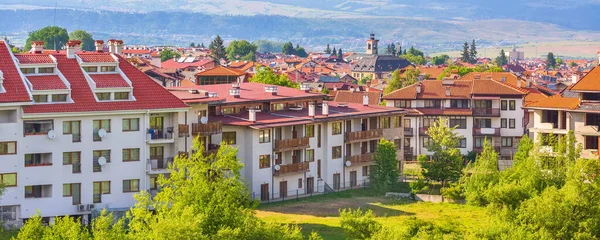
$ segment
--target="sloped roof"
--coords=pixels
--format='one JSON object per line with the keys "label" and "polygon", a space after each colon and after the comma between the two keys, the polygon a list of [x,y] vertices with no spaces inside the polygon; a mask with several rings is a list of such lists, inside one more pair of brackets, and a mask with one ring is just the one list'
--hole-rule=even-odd
{"label": "sloped roof", "polygon": [[59,77],[58,75],[37,75],[33,76],[28,76],[26,77],[33,86],[33,90],[52,90],[67,89],[67,87]]}
{"label": "sloped roof", "polygon": [[163,68],[172,69],[181,69],[189,67],[200,67],[211,63],[214,61],[211,59],[200,59],[196,61],[192,62],[178,62],[174,59],[169,59],[161,63],[161,67]]}
{"label": "sloped roof", "polygon": [[115,60],[110,53],[106,53],[86,52],[80,52],[76,55],[79,56],[83,62],[106,63],[115,62]]}
{"label": "sloped roof", "polygon": [[242,76],[246,74],[245,72],[236,69],[224,67],[220,65],[219,65],[214,68],[201,72],[195,74],[195,76]]}
{"label": "sloped roof", "polygon": [[355,72],[389,72],[393,71],[397,69],[402,69],[412,64],[410,62],[402,58],[396,56],[390,55],[378,55],[368,58],[364,58],[359,60],[355,63],[351,65],[351,70]]}
{"label": "sloped roof", "polygon": [[572,91],[600,91],[600,67],[594,67],[590,72],[586,74],[583,78],[574,85],[571,88]]}
{"label": "sloped roof", "polygon": [[[401,89],[396,90],[384,96],[384,99],[467,99],[471,98],[471,95],[491,95],[495,96],[502,95],[525,95],[527,91],[507,84],[491,80],[477,80],[473,81],[469,80],[454,80],[452,85],[444,85],[442,80],[424,80]],[[421,87],[421,92],[417,94],[416,89],[419,84]],[[450,96],[446,95],[447,86],[450,90]]]}
{"label": "sloped roof", "polygon": [[367,95],[369,100],[368,104],[371,105],[375,105],[379,104],[380,96],[381,98],[381,93],[379,92],[357,92],[337,90],[334,100],[336,102],[340,102],[355,103],[362,104],[364,95]]}
{"label": "sloped roof", "polygon": [[21,102],[31,102],[31,99],[24,82],[20,76],[19,71],[15,65],[12,57],[7,45],[4,41],[0,41],[0,71],[2,71],[4,79],[3,86],[6,92],[0,94],[0,103]]}
{"label": "sloped roof", "polygon": [[578,98],[574,98],[564,97],[562,95],[558,94],[547,98],[541,99],[533,103],[527,105],[526,107],[531,108],[537,108],[564,109],[573,110],[578,108],[579,106],[579,100]]}
{"label": "sloped roof", "polygon": [[96,84],[97,89],[98,88],[111,88],[126,87],[130,87],[129,85],[123,78],[120,74],[91,74],[89,75]]}
{"label": "sloped roof", "polygon": [[19,64],[39,64],[54,63],[52,59],[47,55],[41,54],[16,54],[15,56],[19,62]]}

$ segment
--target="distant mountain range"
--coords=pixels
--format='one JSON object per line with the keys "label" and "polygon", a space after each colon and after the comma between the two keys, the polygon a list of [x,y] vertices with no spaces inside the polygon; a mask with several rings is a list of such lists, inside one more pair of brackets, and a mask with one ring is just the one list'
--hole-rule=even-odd
{"label": "distant mountain range", "polygon": [[530,42],[575,41],[600,41],[600,26],[597,22],[597,13],[600,9],[600,0],[509,0],[503,1],[455,0],[444,1],[394,0],[257,0],[253,1],[237,0],[189,0],[185,1],[167,0],[150,1],[134,0],[62,0],[54,10],[55,1],[45,0],[3,0],[0,4],[0,35],[23,37],[27,32],[55,23],[70,30],[82,29],[93,33],[95,37],[119,37],[130,43],[159,44],[188,44],[192,41],[207,43],[214,35],[219,34],[227,39],[240,38],[251,40],[266,39],[277,41],[290,41],[310,47],[318,47],[330,43],[352,50],[362,47],[365,39],[371,31],[376,34],[384,44],[403,41],[405,46],[418,45],[427,52],[457,49],[462,42],[477,39],[482,45],[509,45]]}

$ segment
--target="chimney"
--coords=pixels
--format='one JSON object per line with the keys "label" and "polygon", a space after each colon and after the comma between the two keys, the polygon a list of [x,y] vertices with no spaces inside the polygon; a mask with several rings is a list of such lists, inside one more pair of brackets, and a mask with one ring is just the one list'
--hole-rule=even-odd
{"label": "chimney", "polygon": [[322,115],[327,116],[328,116],[329,110],[328,103],[324,102],[322,104]]}
{"label": "chimney", "polygon": [[232,87],[229,91],[230,95],[234,97],[235,98],[240,98],[240,88],[239,83],[235,83],[231,85],[233,86]]}
{"label": "chimney", "polygon": [[446,90],[445,93],[446,91],[446,96],[450,96],[451,92],[451,91],[450,87],[447,86],[445,90]]}
{"label": "chimney", "polygon": [[363,97],[363,106],[368,106],[369,104],[369,99],[368,94],[364,94]]}
{"label": "chimney", "polygon": [[275,95],[273,96],[277,95],[277,86],[264,86],[264,89],[266,93],[271,93],[271,95]]}
{"label": "chimney", "polygon": [[75,58],[75,55],[76,53],[81,51],[81,41],[79,40],[69,40],[66,45],[66,52],[67,58]]}
{"label": "chimney", "polygon": [[572,74],[572,84],[576,84],[579,80],[579,76],[578,74],[574,74],[573,76]]}
{"label": "chimney", "polygon": [[300,86],[300,90],[306,92],[307,94],[310,90],[310,85],[305,83],[302,83]]}
{"label": "chimney", "polygon": [[109,41],[108,39],[109,51],[109,52],[117,55],[121,55],[122,53],[123,46],[123,42],[122,40],[110,39]]}
{"label": "chimney", "polygon": [[417,94],[421,93],[422,89],[422,87],[421,83],[417,83],[416,88],[416,92]]}
{"label": "chimney", "polygon": [[95,46],[96,52],[103,52],[103,48],[104,42],[103,40],[95,40]]}
{"label": "chimney", "polygon": [[316,111],[316,107],[314,103],[309,103],[308,110],[308,115],[309,117],[314,118]]}
{"label": "chimney", "polygon": [[257,122],[256,121],[256,112],[260,111],[256,109],[249,109],[249,121],[253,123]]}
{"label": "chimney", "polygon": [[44,42],[42,41],[32,41],[31,44],[32,49],[31,47],[30,53],[36,53],[41,54],[43,50],[44,46]]}

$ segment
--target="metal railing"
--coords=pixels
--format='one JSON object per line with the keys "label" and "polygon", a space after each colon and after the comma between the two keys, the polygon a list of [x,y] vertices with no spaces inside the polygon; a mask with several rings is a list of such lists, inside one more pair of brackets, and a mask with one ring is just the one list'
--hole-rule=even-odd
{"label": "metal railing", "polygon": [[279,151],[294,150],[306,148],[309,148],[310,146],[308,137],[304,137],[300,138],[295,138],[280,140],[274,140],[273,150],[278,152]]}
{"label": "metal railing", "polygon": [[81,173],[81,163],[72,163],[72,173]]}
{"label": "metal railing", "polygon": [[101,203],[102,198],[102,194],[93,194],[93,203]]}
{"label": "metal railing", "polygon": [[345,133],[344,138],[345,142],[362,141],[377,139],[383,137],[383,129],[373,129],[375,130],[370,130],[354,132],[349,132]]}
{"label": "metal railing", "polygon": [[323,195],[324,194],[331,194],[336,193],[347,190],[360,189],[365,189],[371,186],[369,179],[364,179],[360,180],[343,182],[336,182],[330,185],[320,180],[316,182],[316,186],[302,186],[304,187],[299,189],[288,191],[284,191],[278,190],[274,192],[270,189],[266,192],[253,192],[251,195],[252,199],[265,203],[285,201],[295,200],[297,201],[301,198]]}
{"label": "metal railing", "polygon": [[193,123],[192,126],[192,134],[193,136],[200,135],[209,135],[218,134],[222,132],[222,123],[221,121],[218,121],[214,122],[208,122],[207,124],[203,124]]}
{"label": "metal railing", "polygon": [[72,142],[81,142],[81,134],[79,133],[73,133],[72,136]]}
{"label": "metal railing", "polygon": [[473,130],[473,135],[486,135],[499,136],[500,134],[500,128],[484,128],[474,127]]}
{"label": "metal railing", "polygon": [[174,160],[174,158],[170,157],[169,158],[165,158],[161,156],[153,156],[149,157],[151,158],[150,162],[151,170],[163,170],[168,168],[169,164],[172,164]]}
{"label": "metal railing", "polygon": [[293,173],[306,172],[310,171],[309,166],[309,162],[301,162],[299,163],[293,163],[284,165],[280,165],[279,164],[280,168],[279,170],[274,170],[273,176],[279,176],[285,174]]}
{"label": "metal railing", "polygon": [[148,139],[146,140],[166,140],[173,139],[173,127],[167,127],[165,132],[163,129],[152,128],[148,128],[147,131]]}

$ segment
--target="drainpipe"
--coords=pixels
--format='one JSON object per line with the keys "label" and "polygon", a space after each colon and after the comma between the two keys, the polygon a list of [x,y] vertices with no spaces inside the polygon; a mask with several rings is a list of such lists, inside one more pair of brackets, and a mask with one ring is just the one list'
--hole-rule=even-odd
{"label": "drainpipe", "polygon": [[187,152],[188,150],[188,137],[192,134],[188,135],[190,132],[191,127],[188,124],[188,111],[186,111],[184,115],[185,115],[185,119],[184,121],[185,123],[188,127],[188,134],[185,135],[184,142],[184,151]]}
{"label": "drainpipe", "polygon": [[416,155],[417,157],[420,153],[421,148],[420,147],[420,128],[418,119],[423,120],[419,117],[417,117],[415,123],[416,136],[415,141]]}
{"label": "drainpipe", "polygon": [[[145,187],[145,189],[149,189],[148,182],[147,180],[149,177],[147,173],[147,170],[149,162],[149,154],[148,156],[149,151],[149,147],[147,141],[145,145],[144,155],[146,159],[146,163],[143,165],[144,169],[143,173],[144,172],[146,176],[143,179],[143,183]],[[146,131],[144,133],[144,137],[147,137],[147,133],[148,133],[147,129],[149,124],[149,110],[147,110],[144,116],[144,120],[143,125],[144,125],[142,129],[146,129]]]}

